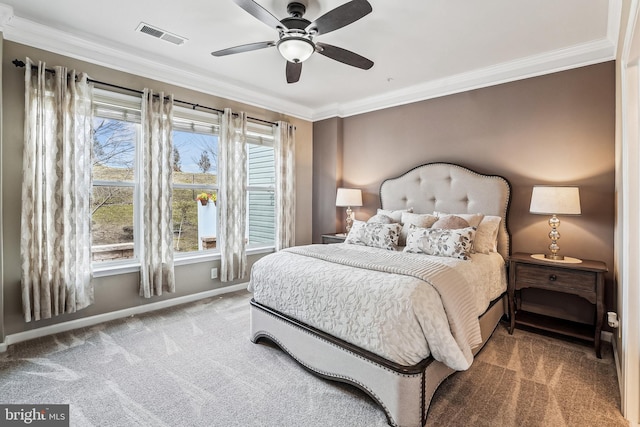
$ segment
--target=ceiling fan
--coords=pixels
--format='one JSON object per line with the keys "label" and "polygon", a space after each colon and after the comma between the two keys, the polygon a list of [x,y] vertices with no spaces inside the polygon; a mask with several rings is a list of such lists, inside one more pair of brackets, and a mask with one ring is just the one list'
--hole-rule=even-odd
{"label": "ceiling fan", "polygon": [[352,23],[372,12],[372,8],[368,0],[352,0],[331,10],[312,22],[302,17],[306,10],[306,6],[299,2],[288,3],[287,10],[290,16],[279,20],[263,7],[253,0],[232,0],[240,7],[259,20],[278,31],[279,36],[277,41],[268,41],[246,44],[212,52],[212,55],[217,57],[256,50],[275,46],[286,61],[286,78],[288,83],[294,83],[299,81],[302,69],[302,63],[306,60],[315,52],[332,59],[348,65],[367,70],[375,64],[370,60],[346,49],[324,43],[313,41],[314,37],[336,30]]}

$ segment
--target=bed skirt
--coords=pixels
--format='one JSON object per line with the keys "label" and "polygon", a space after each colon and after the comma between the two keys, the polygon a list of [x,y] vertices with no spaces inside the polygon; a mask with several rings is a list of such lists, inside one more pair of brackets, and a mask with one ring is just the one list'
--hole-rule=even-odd
{"label": "bed skirt", "polygon": [[[455,371],[430,357],[413,366],[406,366],[397,364],[316,329],[260,304],[252,300],[250,307],[250,327],[251,339],[255,344],[261,339],[267,339],[276,344],[304,367],[316,374],[326,378],[351,384],[361,389],[377,402],[383,409],[391,426],[404,427],[422,427],[425,423],[430,402],[438,386]],[[487,310],[480,318],[482,344],[473,349],[473,354],[477,354],[490,337],[506,310],[504,295],[492,302]]]}

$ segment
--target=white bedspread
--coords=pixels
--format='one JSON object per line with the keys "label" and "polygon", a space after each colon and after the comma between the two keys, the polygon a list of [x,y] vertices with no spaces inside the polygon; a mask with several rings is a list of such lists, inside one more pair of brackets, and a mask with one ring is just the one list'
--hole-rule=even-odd
{"label": "white bedspread", "polygon": [[[469,262],[416,254],[390,252],[362,246],[339,244],[334,245],[313,245],[281,251],[263,258],[254,264],[249,287],[256,301],[330,334],[402,365],[415,365],[430,355],[457,371],[467,369],[472,361],[471,349],[481,341],[477,319],[479,307],[478,298],[484,300],[505,284],[504,261],[496,265],[496,256],[477,254]],[[494,290],[478,292],[474,278],[499,277],[498,285],[488,286]]]}

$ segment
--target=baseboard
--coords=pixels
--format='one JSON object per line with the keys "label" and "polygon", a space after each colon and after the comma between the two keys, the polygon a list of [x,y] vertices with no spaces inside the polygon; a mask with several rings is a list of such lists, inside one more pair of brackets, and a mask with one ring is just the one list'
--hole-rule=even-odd
{"label": "baseboard", "polygon": [[248,283],[241,283],[194,294],[151,303],[116,311],[74,320],[23,332],[7,335],[4,342],[0,344],[0,352],[6,352],[9,345],[15,344],[33,339],[81,328],[92,326],[109,321],[153,311],[199,300],[219,295],[247,289]]}
{"label": "baseboard", "polygon": [[[611,341],[616,371],[619,388],[620,396],[623,396],[623,386],[622,367],[620,357],[618,350],[617,339],[611,333],[612,337]],[[630,421],[630,426],[634,426],[637,427],[637,424]]]}
{"label": "baseboard", "polygon": [[622,388],[623,384],[621,378],[622,380],[622,374],[621,363],[619,357],[616,339],[615,338],[612,332],[602,331],[601,334],[601,341],[611,343],[613,354],[616,370],[618,383],[620,391],[620,395],[622,396]]}

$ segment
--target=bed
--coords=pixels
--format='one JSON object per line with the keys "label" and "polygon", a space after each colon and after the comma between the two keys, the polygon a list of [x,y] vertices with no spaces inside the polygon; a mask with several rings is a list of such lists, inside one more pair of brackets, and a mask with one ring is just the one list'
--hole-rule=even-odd
{"label": "bed", "polygon": [[[250,308],[250,333],[253,343],[268,338],[308,370],[323,377],[352,384],[370,395],[384,409],[389,425],[404,427],[424,426],[430,402],[440,383],[454,372],[468,368],[505,313],[506,263],[510,250],[507,216],[510,197],[510,185],[503,177],[483,175],[461,166],[447,163],[430,163],[415,168],[397,177],[384,181],[380,187],[381,217],[418,218],[450,219],[449,214],[465,218],[470,225],[480,217],[473,229],[478,251],[465,252],[466,256],[438,256],[353,244],[311,245],[287,249],[265,257],[253,265],[249,289],[254,293]],[[424,248],[426,236],[441,229],[389,224],[372,228],[398,231],[403,248]],[[489,218],[494,219],[490,245],[481,245],[479,236]],[[453,231],[461,238],[470,228]],[[347,241],[358,233],[351,232]],[[353,226],[370,227],[361,223]]]}

